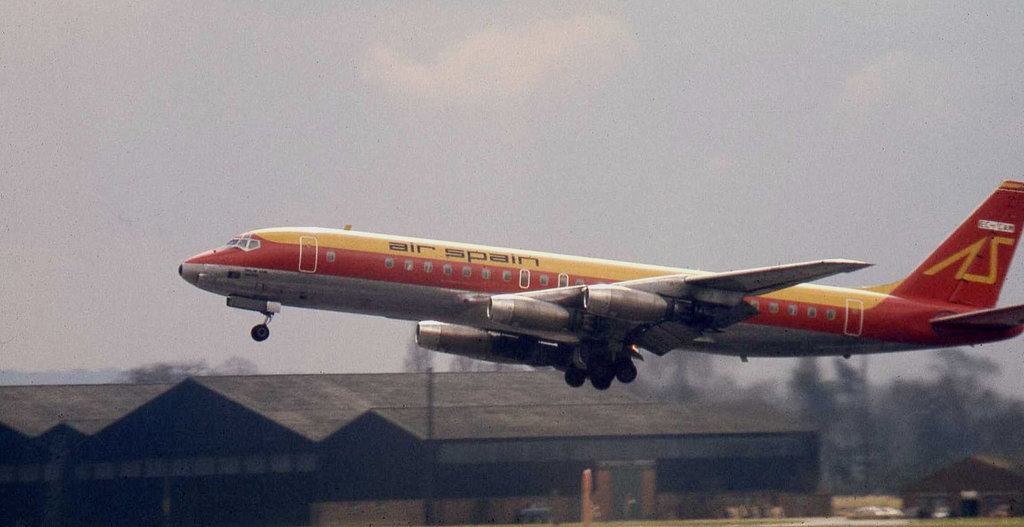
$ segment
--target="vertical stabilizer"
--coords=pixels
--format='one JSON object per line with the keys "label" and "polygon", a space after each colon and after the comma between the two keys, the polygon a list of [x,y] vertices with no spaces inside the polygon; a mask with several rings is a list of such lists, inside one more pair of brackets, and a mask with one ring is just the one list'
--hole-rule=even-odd
{"label": "vertical stabilizer", "polygon": [[995,306],[1018,243],[1024,221],[1024,182],[1006,181],[917,268],[891,292],[897,296],[936,300],[985,308]]}

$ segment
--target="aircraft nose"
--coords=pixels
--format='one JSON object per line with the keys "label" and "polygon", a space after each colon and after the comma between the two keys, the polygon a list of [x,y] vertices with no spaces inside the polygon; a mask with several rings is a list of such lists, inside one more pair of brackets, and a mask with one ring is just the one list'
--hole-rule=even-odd
{"label": "aircraft nose", "polygon": [[187,260],[178,266],[178,272],[181,277],[188,282],[194,284],[198,281],[202,264],[191,263]]}

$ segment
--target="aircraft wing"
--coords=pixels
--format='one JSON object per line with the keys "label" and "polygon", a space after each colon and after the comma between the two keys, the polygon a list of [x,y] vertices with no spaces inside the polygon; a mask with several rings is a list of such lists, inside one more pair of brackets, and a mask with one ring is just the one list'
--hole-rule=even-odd
{"label": "aircraft wing", "polygon": [[[677,348],[701,336],[706,329],[719,330],[756,315],[758,311],[743,301],[746,296],[763,294],[840,273],[852,272],[871,265],[864,262],[836,259],[824,260],[728,272],[672,275],[618,282],[609,285],[658,295],[682,302],[691,308],[689,312],[658,320],[643,322],[615,321],[613,332],[622,340],[629,341],[660,355]],[[515,295],[574,309],[583,309],[586,286],[565,287],[520,293]],[[540,336],[538,332],[526,331]]]}
{"label": "aircraft wing", "polygon": [[1024,324],[1024,305],[1017,305],[1008,307],[985,309],[968,313],[944,316],[935,318],[930,321],[933,326],[954,329],[1005,329]]}
{"label": "aircraft wing", "polygon": [[873,265],[865,262],[840,259],[823,260],[719,273],[667,276],[621,282],[617,285],[655,293],[674,298],[683,298],[725,305],[736,305],[746,296],[763,294],[837,274],[855,271]]}

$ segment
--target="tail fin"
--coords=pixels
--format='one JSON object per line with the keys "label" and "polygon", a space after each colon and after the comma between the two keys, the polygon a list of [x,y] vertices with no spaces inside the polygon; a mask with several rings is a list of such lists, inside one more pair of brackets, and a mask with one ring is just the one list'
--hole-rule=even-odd
{"label": "tail fin", "polygon": [[1024,182],[1006,181],[917,268],[891,292],[897,296],[930,299],[985,308],[995,306],[1019,239],[1024,221]]}

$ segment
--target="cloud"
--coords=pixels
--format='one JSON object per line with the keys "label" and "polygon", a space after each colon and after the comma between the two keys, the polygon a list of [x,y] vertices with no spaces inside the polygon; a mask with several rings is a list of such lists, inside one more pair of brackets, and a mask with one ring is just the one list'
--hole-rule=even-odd
{"label": "cloud", "polygon": [[378,46],[370,51],[368,77],[381,83],[395,94],[409,94],[438,99],[456,98],[482,100],[535,93],[549,83],[560,89],[572,89],[592,84],[609,77],[636,47],[635,41],[623,22],[606,15],[596,14],[559,20],[545,21],[524,27],[505,29],[491,29],[471,34],[459,42],[443,50],[431,61],[411,60],[386,47]]}

